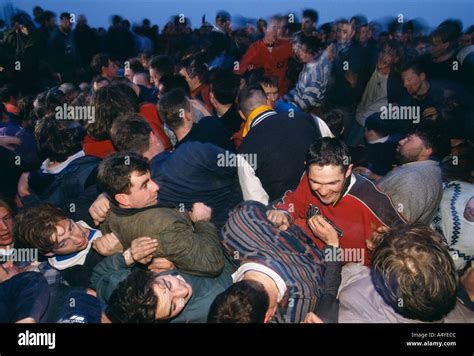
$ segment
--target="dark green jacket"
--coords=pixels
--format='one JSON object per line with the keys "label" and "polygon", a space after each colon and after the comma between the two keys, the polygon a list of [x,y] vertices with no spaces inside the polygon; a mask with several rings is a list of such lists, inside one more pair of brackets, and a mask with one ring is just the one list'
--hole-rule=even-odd
{"label": "dark green jacket", "polygon": [[[210,306],[216,297],[232,285],[232,277],[233,269],[229,262],[226,261],[222,272],[219,276],[210,278],[210,277],[193,276],[177,270],[162,273],[165,274],[171,274],[178,273],[192,286],[193,294],[182,313],[169,322],[176,323],[205,323]],[[107,304],[113,292],[118,286],[120,282],[126,279],[133,270],[133,268],[127,266],[122,254],[116,254],[106,258],[94,268],[93,274],[91,280],[91,287],[96,291],[98,299]]]}
{"label": "dark green jacket", "polygon": [[216,228],[211,222],[201,221],[193,223],[188,214],[180,212],[176,209],[157,207],[152,207],[141,209],[123,209],[111,202],[111,209],[107,218],[101,226],[101,230],[104,234],[112,232],[116,235],[125,249],[129,248],[133,240],[139,237],[147,236],[158,240],[158,247],[153,256],[165,258],[173,262],[176,268],[185,273],[193,275],[214,277],[222,272],[224,265],[224,256]]}

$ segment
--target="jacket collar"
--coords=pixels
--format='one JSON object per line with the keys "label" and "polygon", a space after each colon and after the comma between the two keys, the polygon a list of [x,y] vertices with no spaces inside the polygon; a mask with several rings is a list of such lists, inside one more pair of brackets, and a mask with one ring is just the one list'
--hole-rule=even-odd
{"label": "jacket collar", "polygon": [[52,168],[49,168],[50,161],[51,160],[47,159],[42,163],[41,170],[44,173],[55,174],[59,173],[67,167],[74,160],[85,156],[85,154],[83,150],[80,151],[73,155],[68,157],[65,161],[60,163],[60,164]]}
{"label": "jacket collar", "polygon": [[253,110],[248,117],[245,124],[243,133],[243,137],[245,137],[248,133],[250,131],[251,127],[254,127],[262,121],[269,116],[277,114],[276,113],[273,109],[273,108],[267,105],[262,105]]}
{"label": "jacket collar", "polygon": [[117,215],[124,216],[131,216],[143,211],[147,210],[151,208],[155,208],[157,206],[156,205],[148,207],[140,208],[124,208],[120,207],[118,203],[116,201],[109,198],[110,202],[110,207],[111,211]]}

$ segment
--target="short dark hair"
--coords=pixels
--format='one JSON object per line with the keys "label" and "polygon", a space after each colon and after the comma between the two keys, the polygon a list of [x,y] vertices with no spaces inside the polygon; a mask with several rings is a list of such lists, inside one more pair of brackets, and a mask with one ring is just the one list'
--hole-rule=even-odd
{"label": "short dark hair", "polygon": [[84,129],[78,126],[72,125],[70,121],[57,120],[54,116],[50,115],[41,119],[36,123],[35,132],[35,136],[40,154],[44,158],[48,158],[52,161],[57,162],[63,162],[70,156],[82,150],[82,143],[84,136]]}
{"label": "short dark hair", "polygon": [[185,69],[190,78],[194,78],[197,77],[201,83],[206,83],[208,75],[208,69],[205,63],[201,60],[197,58],[186,58],[181,61],[179,67]]}
{"label": "short dark hair", "polygon": [[252,280],[244,280],[234,284],[225,291],[217,296],[211,305],[208,316],[208,323],[263,323],[269,306],[269,296],[262,284]]}
{"label": "short dark hair", "polygon": [[17,208],[13,200],[7,197],[0,193],[0,207],[2,207],[7,210],[8,213],[12,216],[14,216],[17,212]]}
{"label": "short dark hair", "polygon": [[324,137],[317,140],[311,144],[308,150],[306,158],[306,168],[309,169],[311,165],[325,166],[329,165],[340,166],[344,173],[351,162],[348,146],[343,141],[336,138]]}
{"label": "short dark hair", "polygon": [[149,124],[141,115],[129,113],[119,116],[114,122],[110,131],[111,140],[118,151],[131,151],[142,154],[148,150],[149,146],[149,135],[152,130]]}
{"label": "short dark hair", "polygon": [[217,12],[216,17],[216,22],[221,21],[225,22],[227,21],[231,21],[231,16],[228,12],[224,10],[221,10]]}
{"label": "short dark hair", "polygon": [[316,10],[310,9],[305,9],[303,12],[302,17],[306,17],[310,19],[313,23],[317,23],[318,19],[318,13]]}
{"label": "short dark hair", "polygon": [[426,73],[424,66],[420,60],[414,60],[405,64],[402,68],[402,73],[408,71],[408,70],[412,70],[418,76],[423,73],[427,74]]}
{"label": "short dark hair", "polygon": [[188,84],[186,80],[182,75],[176,74],[166,74],[160,78],[159,83],[162,84],[163,88],[163,94],[164,94],[174,89],[179,89],[183,90],[186,95],[188,96],[192,95]]}
{"label": "short dark hair", "polygon": [[389,128],[386,122],[386,120],[382,120],[380,116],[380,112],[377,112],[367,117],[365,123],[365,127],[367,130],[371,130],[379,134],[380,135],[385,136],[389,134]]}
{"label": "short dark hair", "polygon": [[174,74],[175,70],[173,59],[171,57],[164,55],[156,55],[151,58],[149,64],[149,68],[153,69],[161,75],[159,76],[163,76],[167,74]]}
{"label": "short dark hair", "polygon": [[135,73],[142,72],[146,71],[145,70],[139,58],[135,57],[128,59],[128,64],[130,69]]}
{"label": "short dark hair", "polygon": [[96,140],[110,139],[109,132],[113,122],[119,115],[127,113],[135,113],[139,111],[138,98],[132,88],[125,84],[114,84],[101,88],[95,92],[92,98],[92,104],[95,110],[95,121],[86,123],[87,132]]}
{"label": "short dark hair", "polygon": [[56,16],[54,12],[47,10],[43,12],[40,18],[41,23],[43,23],[50,20],[51,18]]}
{"label": "short dark hair", "polygon": [[116,194],[129,194],[131,186],[131,177],[133,172],[137,172],[141,175],[145,174],[150,171],[150,166],[148,160],[142,156],[134,152],[130,152],[126,151],[113,154],[100,162],[97,177],[97,181],[99,188],[107,194],[110,199],[114,200]]}
{"label": "short dark hair", "polygon": [[268,27],[268,24],[266,20],[262,18],[261,18],[259,19],[258,19],[256,24],[257,26],[257,30],[262,33],[264,33],[264,29],[265,31]]}
{"label": "short dark hair", "polygon": [[311,53],[309,54],[316,55],[322,48],[322,44],[321,40],[320,40],[314,36],[308,36],[301,35],[297,36],[296,41],[299,45],[304,46],[306,52]]}
{"label": "short dark hair", "polygon": [[455,266],[450,255],[439,234],[425,225],[417,223],[412,225],[404,225],[393,229],[385,234],[381,242],[373,251],[371,275],[374,286],[385,302],[393,308],[395,312],[407,318],[430,322],[439,320],[451,311],[456,303],[456,294],[457,282]]}
{"label": "short dark hair", "polygon": [[105,311],[106,316],[114,323],[152,323],[156,321],[156,307],[158,299],[154,292],[155,275],[152,271],[134,270],[127,278],[121,282],[111,295]]}
{"label": "short dark hair", "polygon": [[433,153],[431,154],[438,156],[441,158],[446,154],[448,154],[449,148],[449,143],[445,133],[440,130],[436,123],[430,120],[423,120],[418,124],[414,126],[410,133],[410,134],[418,136],[423,142],[426,148],[431,148]]}
{"label": "short dark hair", "polygon": [[159,111],[160,117],[166,124],[170,129],[175,130],[183,125],[183,113],[191,110],[191,105],[188,98],[185,94],[183,90],[179,89],[173,89],[161,97],[159,103]]}
{"label": "short dark hair", "polygon": [[71,14],[67,12],[64,12],[60,14],[59,18],[61,19],[65,18],[69,19],[71,18]]}
{"label": "short dark hair", "polygon": [[278,88],[278,78],[274,76],[267,75],[263,75],[262,77],[258,79],[258,84],[260,84],[262,86],[270,86]]}
{"label": "short dark hair", "polygon": [[462,33],[462,25],[459,21],[451,20],[446,20],[441,24],[431,33],[430,38],[436,38],[440,39],[444,43],[449,42],[449,48],[453,48],[456,44],[458,39]]}
{"label": "short dark hair", "polygon": [[63,106],[63,104],[67,103],[67,99],[64,93],[56,87],[50,89],[46,92],[45,101],[45,114],[49,114],[56,113],[56,108],[59,107]]}
{"label": "short dark hair", "polygon": [[364,15],[354,15],[350,20],[351,23],[352,21],[357,29],[361,27],[368,26],[368,20],[366,16]]}
{"label": "short dark hair", "polygon": [[112,23],[113,24],[115,24],[113,25],[120,23],[122,21],[122,17],[118,15],[114,15],[111,17]]}
{"label": "short dark hair", "polygon": [[322,115],[323,120],[327,125],[331,131],[333,135],[337,138],[341,138],[341,133],[344,127],[344,119],[345,115],[343,111],[339,109],[333,109],[328,112],[327,113]]}
{"label": "short dark hair", "polygon": [[237,101],[240,109],[246,117],[253,111],[253,110],[259,106],[266,104],[267,97],[260,84],[256,84],[244,88],[240,90]]}
{"label": "short dark hair", "polygon": [[105,77],[100,75],[98,75],[94,77],[92,81],[93,85],[94,83],[98,83],[102,81],[107,81],[110,85],[110,81]]}
{"label": "short dark hair", "polygon": [[20,244],[26,248],[36,248],[42,253],[46,253],[50,252],[56,248],[57,242],[52,238],[57,232],[56,226],[59,221],[67,219],[67,215],[61,209],[50,204],[42,203],[27,208],[18,214],[15,218],[13,230],[14,241]]}
{"label": "short dark hair", "polygon": [[93,56],[91,63],[91,67],[94,71],[95,72],[100,75],[102,74],[102,67],[106,67],[109,65],[109,61],[112,61],[112,58],[106,53],[99,53]]}
{"label": "short dark hair", "polygon": [[228,70],[222,69],[220,68],[212,71],[210,85],[211,83],[211,91],[218,102],[224,105],[231,104],[235,102],[239,89],[240,84],[240,80],[239,76]]}

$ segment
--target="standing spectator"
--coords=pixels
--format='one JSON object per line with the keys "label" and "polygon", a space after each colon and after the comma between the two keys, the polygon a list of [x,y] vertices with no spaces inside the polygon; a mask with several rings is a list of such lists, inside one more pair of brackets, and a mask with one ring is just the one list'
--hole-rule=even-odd
{"label": "standing spectator", "polygon": [[[326,50],[322,51],[320,42],[316,37],[308,36],[301,36],[295,45],[295,52],[298,58],[304,65],[299,77],[296,88],[290,91],[285,99],[295,108],[304,111],[321,111],[321,106],[324,105],[326,92],[332,68],[332,64],[335,54],[333,44]],[[277,102],[277,111],[279,111],[279,107]]]}
{"label": "standing spectator", "polygon": [[288,60],[293,54],[291,42],[287,39],[280,38],[278,34],[281,32],[282,22],[282,18],[278,16],[273,16],[265,32],[264,38],[252,44],[247,51],[239,63],[239,67],[236,73],[242,75],[248,71],[259,68],[264,68],[265,74],[277,77],[281,96],[288,92],[288,84],[286,78],[286,73],[288,66]]}
{"label": "standing spectator", "polygon": [[98,41],[96,33],[91,29],[87,23],[87,18],[83,15],[79,15],[75,29],[73,31],[74,40],[76,44],[77,51],[80,61],[82,67],[87,67],[92,60],[92,58],[99,50]]}
{"label": "standing spectator", "polygon": [[53,70],[58,76],[61,82],[75,82],[78,63],[78,58],[75,40],[72,31],[71,14],[65,12],[60,14],[60,25],[53,30],[49,39],[48,47],[50,52],[49,55],[49,60],[52,65]]}

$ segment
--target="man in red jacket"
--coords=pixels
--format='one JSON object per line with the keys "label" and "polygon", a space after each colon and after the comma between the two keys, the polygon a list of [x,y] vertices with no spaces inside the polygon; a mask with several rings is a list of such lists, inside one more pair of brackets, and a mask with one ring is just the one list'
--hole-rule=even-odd
{"label": "man in red jacket", "polygon": [[377,229],[382,226],[392,227],[398,224],[404,224],[405,220],[396,210],[389,197],[377,189],[373,183],[361,176],[353,174],[347,147],[343,142],[335,138],[322,138],[314,142],[309,148],[306,160],[307,171],[294,191],[287,191],[281,200],[274,205],[275,210],[271,210],[267,212],[268,219],[282,230],[286,230],[291,223],[295,223],[305,229],[319,247],[323,248],[325,242],[339,238],[343,253],[336,257],[342,262],[369,262],[366,243]]}
{"label": "man in red jacket", "polygon": [[278,80],[279,93],[282,95],[286,94],[288,90],[288,86],[285,75],[287,70],[289,58],[293,55],[293,48],[290,40],[278,37],[281,32],[283,20],[278,16],[273,16],[269,25],[265,32],[264,38],[252,44],[242,58],[236,71],[237,74],[242,75],[247,71],[259,68],[263,68],[266,75],[275,76]]}

